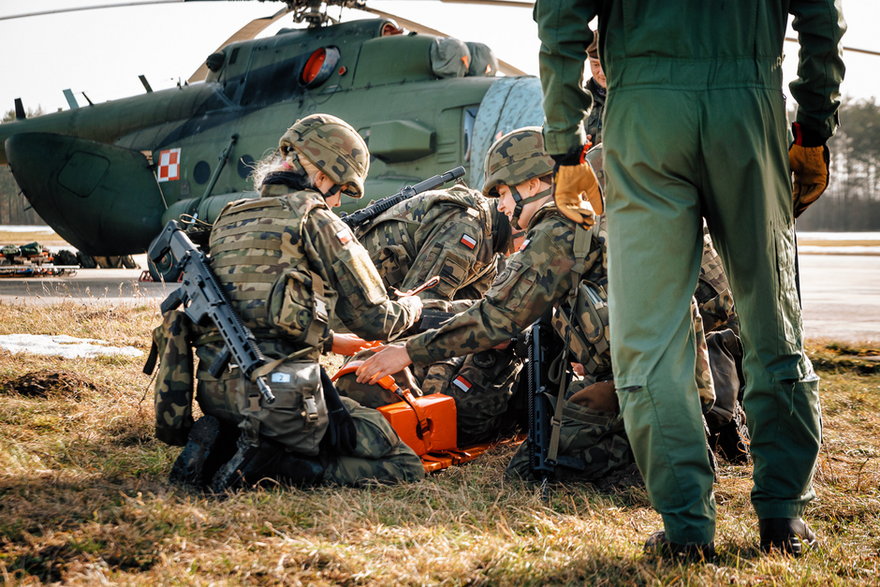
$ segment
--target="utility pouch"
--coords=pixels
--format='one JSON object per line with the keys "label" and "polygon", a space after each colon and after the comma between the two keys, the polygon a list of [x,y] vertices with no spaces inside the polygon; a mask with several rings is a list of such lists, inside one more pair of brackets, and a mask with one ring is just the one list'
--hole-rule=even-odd
{"label": "utility pouch", "polygon": [[[155,423],[156,437],[167,444],[178,446],[186,444],[188,433],[193,424],[192,407],[194,376],[193,356],[191,343],[193,324],[182,311],[174,310],[164,314],[162,323],[152,331],[154,352],[151,349],[151,359],[158,357],[159,369],[154,389]],[[148,360],[145,370],[152,367],[153,360]]]}
{"label": "utility pouch", "polygon": [[282,274],[273,285],[269,294],[268,305],[269,323],[280,330],[292,342],[301,342],[310,347],[318,347],[322,341],[330,336],[329,325],[329,311],[335,292],[326,288],[323,279],[313,271],[306,272],[299,269],[291,269]]}
{"label": "utility pouch", "polygon": [[286,448],[306,456],[316,456],[319,452],[319,446],[329,424],[329,417],[321,382],[319,364],[312,361],[285,361],[266,375],[269,384],[276,398],[275,402],[265,405],[251,398],[259,398],[259,392],[255,383],[241,379],[244,383],[244,393],[239,395],[239,410],[245,417],[241,426],[253,437],[263,436],[279,442]]}

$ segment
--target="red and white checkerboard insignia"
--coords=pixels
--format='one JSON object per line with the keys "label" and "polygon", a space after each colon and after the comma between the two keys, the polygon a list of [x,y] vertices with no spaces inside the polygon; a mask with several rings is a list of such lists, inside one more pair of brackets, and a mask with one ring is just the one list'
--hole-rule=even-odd
{"label": "red and white checkerboard insignia", "polygon": [[460,375],[453,380],[453,384],[457,387],[464,392],[469,392],[469,391],[473,385]]}
{"label": "red and white checkerboard insignia", "polygon": [[346,244],[352,240],[353,236],[351,232],[348,228],[344,228],[337,232],[336,236],[342,245]]}
{"label": "red and white checkerboard insignia", "polygon": [[465,233],[464,233],[459,241],[470,249],[474,249],[476,245],[477,241],[475,238]]}
{"label": "red and white checkerboard insignia", "polygon": [[157,171],[157,181],[162,182],[180,180],[180,174],[181,148],[160,151],[159,158],[159,163]]}

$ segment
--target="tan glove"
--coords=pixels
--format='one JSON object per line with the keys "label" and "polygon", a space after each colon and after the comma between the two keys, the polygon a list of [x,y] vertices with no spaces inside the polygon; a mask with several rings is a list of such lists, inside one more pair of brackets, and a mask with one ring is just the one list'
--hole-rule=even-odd
{"label": "tan glove", "polygon": [[789,159],[793,180],[792,186],[794,218],[799,217],[804,211],[809,206],[818,199],[827,187],[829,179],[829,171],[830,153],[827,145],[805,146],[801,129],[797,122],[792,125],[795,138],[794,142],[789,149]]}
{"label": "tan glove", "polygon": [[597,216],[603,213],[604,206],[598,180],[595,173],[589,163],[584,160],[575,165],[559,165],[555,175],[555,184],[554,197],[557,207],[562,214],[587,229],[593,225]]}

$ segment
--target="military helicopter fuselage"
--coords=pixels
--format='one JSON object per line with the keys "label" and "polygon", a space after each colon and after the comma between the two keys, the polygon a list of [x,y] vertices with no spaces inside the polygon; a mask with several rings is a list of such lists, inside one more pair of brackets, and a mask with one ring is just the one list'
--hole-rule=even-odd
{"label": "military helicopter fuselage", "polygon": [[279,136],[297,119],[314,112],[332,113],[351,123],[366,139],[372,155],[365,199],[347,203],[349,210],[397,190],[404,185],[462,164],[470,170],[469,183],[477,188],[482,180],[482,157],[490,144],[499,134],[520,126],[542,123],[540,83],[534,77],[495,77],[491,62],[477,64],[476,74],[439,77],[431,48],[441,40],[431,35],[400,34],[394,21],[382,18],[355,21],[317,28],[283,30],[271,37],[231,44],[209,57],[206,81],[0,125],[0,163],[8,163],[23,192],[40,216],[73,246],[90,255],[123,255],[143,252],[167,220],[188,213],[210,223],[227,201],[255,195],[248,179],[254,162],[276,147]]}

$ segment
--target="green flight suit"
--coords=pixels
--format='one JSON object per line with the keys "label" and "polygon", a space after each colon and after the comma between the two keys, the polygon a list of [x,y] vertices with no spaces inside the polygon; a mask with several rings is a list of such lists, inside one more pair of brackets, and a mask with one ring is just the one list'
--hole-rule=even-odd
{"label": "green flight suit", "polygon": [[546,150],[557,155],[584,143],[583,117],[591,104],[582,82],[586,48],[592,36],[586,24],[599,15],[600,54],[609,85],[603,130],[607,192],[610,310],[614,372],[628,435],[652,502],[663,517],[668,539],[676,543],[706,543],[713,540],[715,517],[712,477],[693,376],[694,348],[689,306],[699,271],[701,216],[705,217],[731,283],[741,323],[747,384],[744,401],[750,427],[754,472],[753,504],[759,518],[799,517],[813,494],[811,484],[821,437],[817,379],[803,353],[801,316],[795,287],[793,217],[781,65],[787,16],[791,13],[802,42],[797,80],[789,86],[799,104],[798,123],[823,137],[830,137],[837,125],[838,91],[844,70],[838,45],[845,29],[838,0],[741,0],[737,2],[681,1],[675,5],[645,0],[538,0],[534,13],[541,39],[540,70],[544,92]]}

